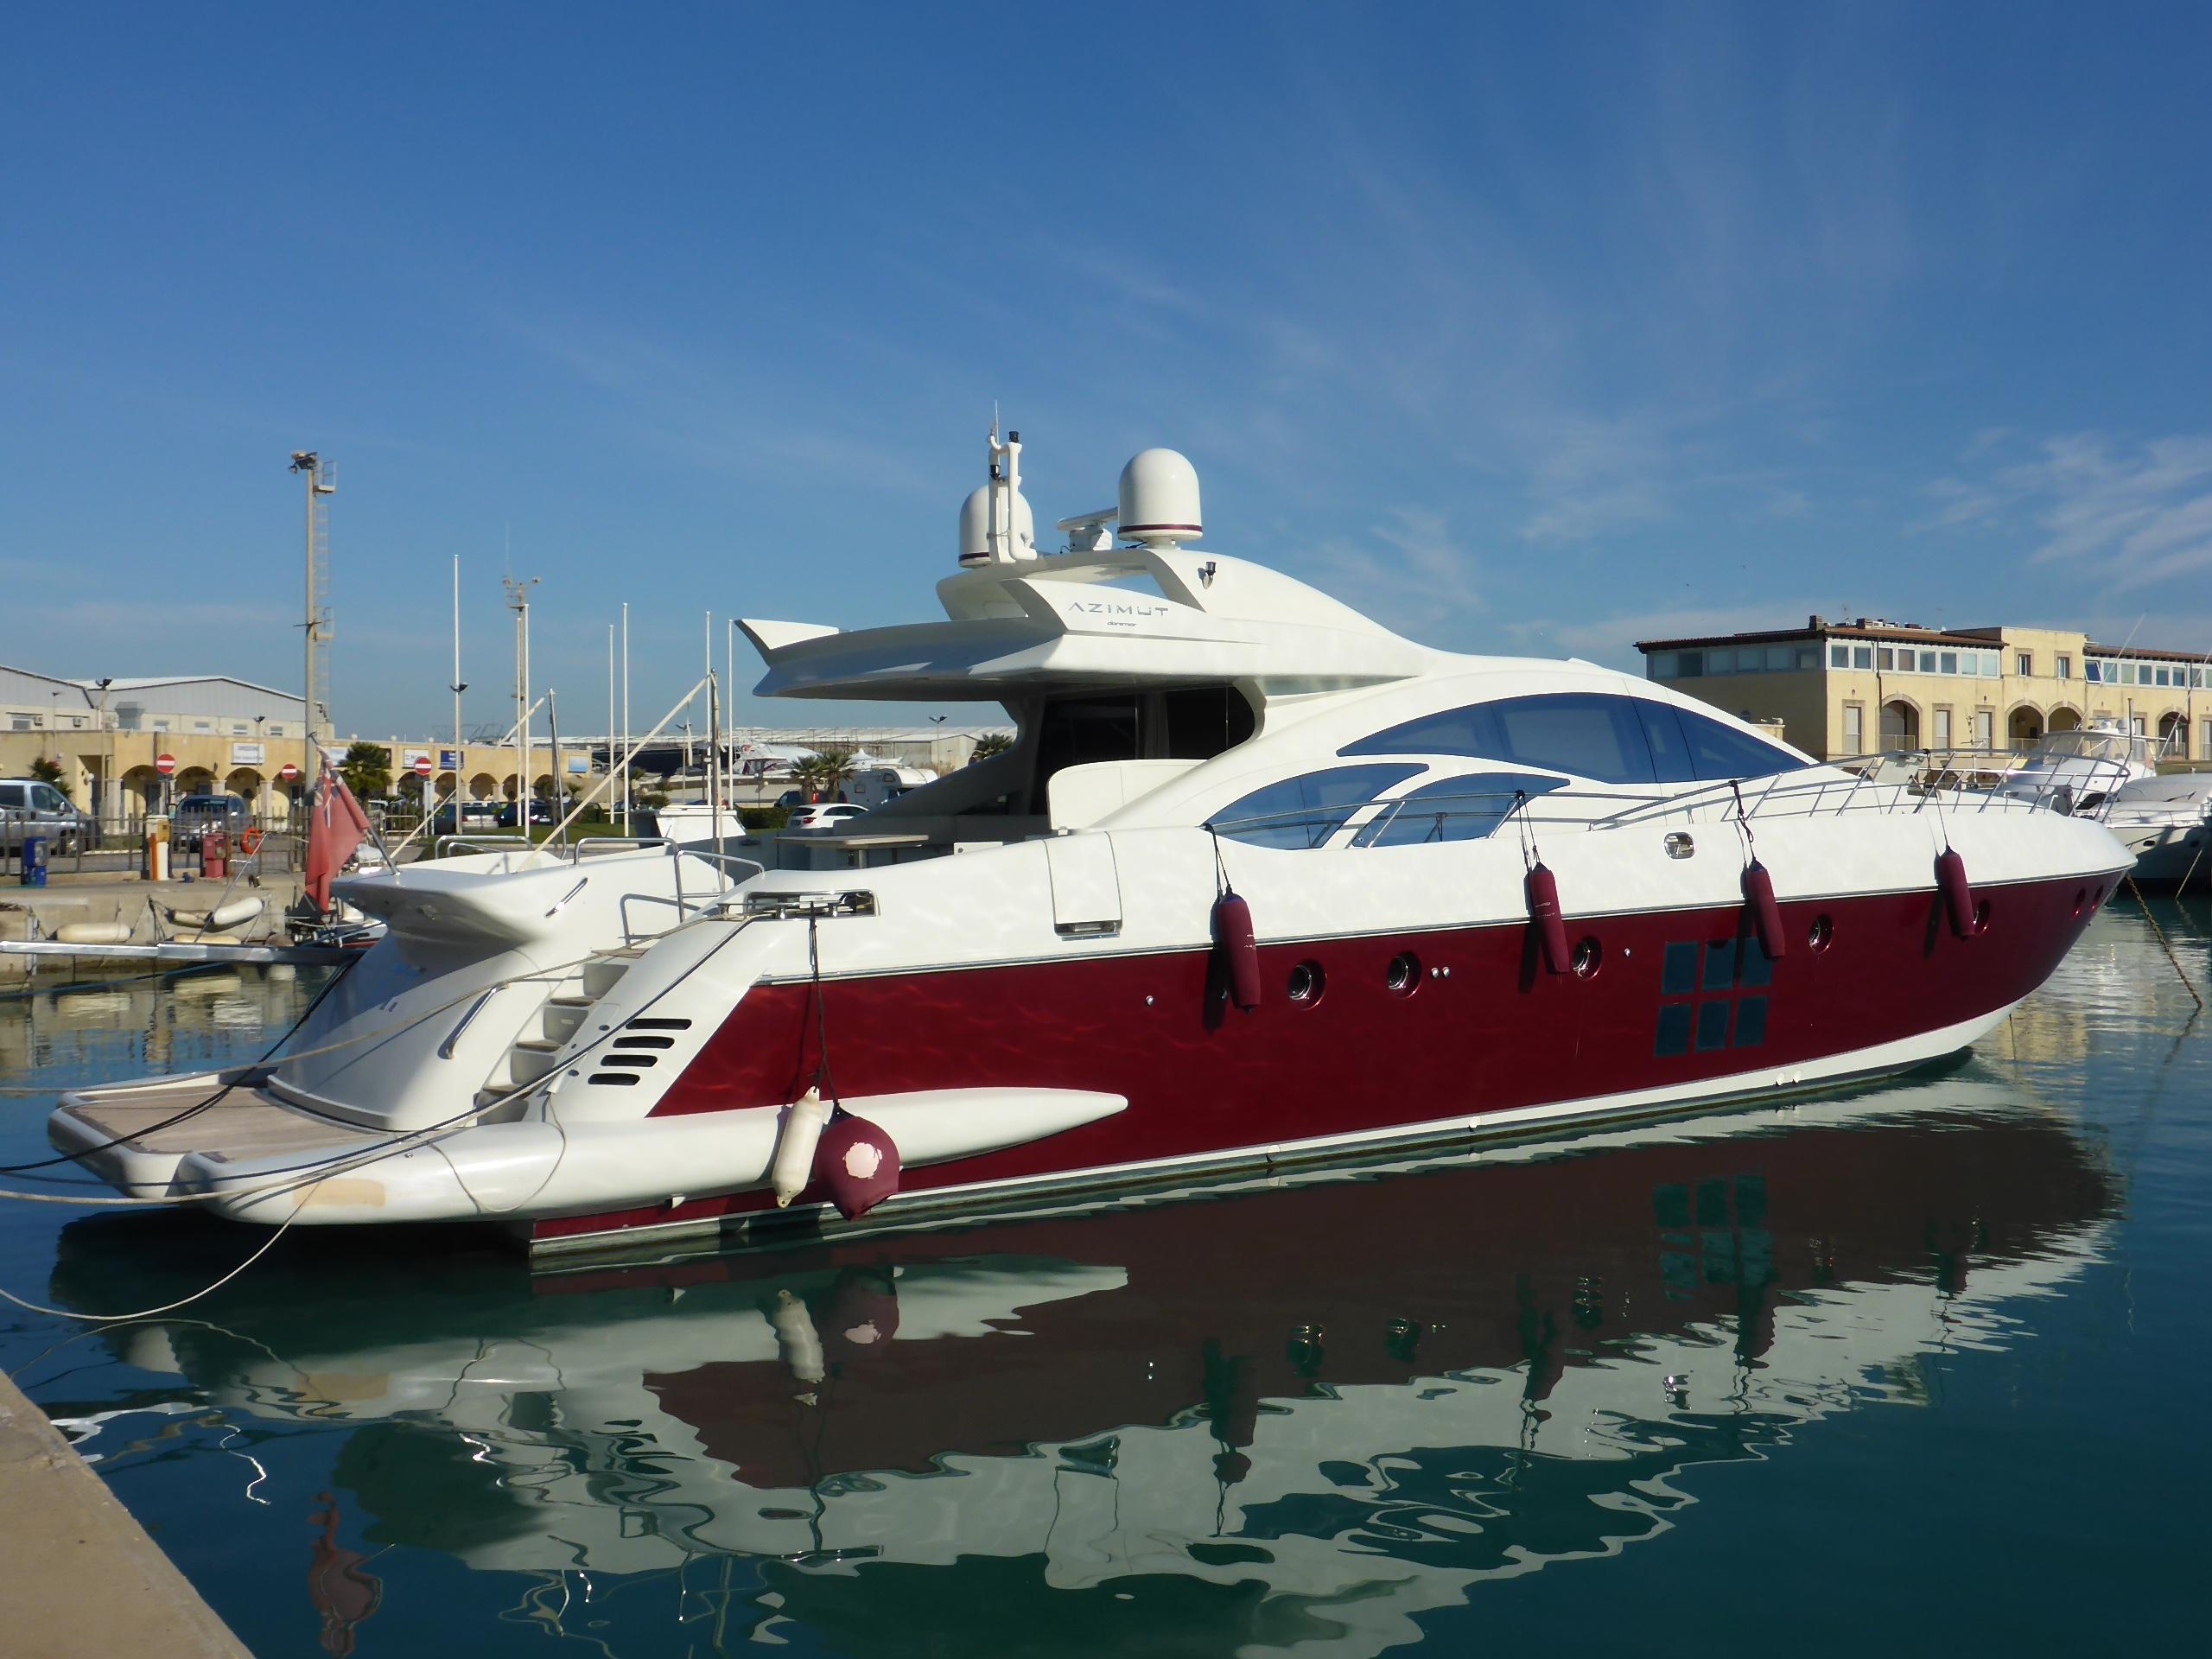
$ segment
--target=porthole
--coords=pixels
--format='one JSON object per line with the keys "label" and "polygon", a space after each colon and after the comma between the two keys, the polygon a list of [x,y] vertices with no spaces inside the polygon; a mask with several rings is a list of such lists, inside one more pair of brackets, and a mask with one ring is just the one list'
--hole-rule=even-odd
{"label": "porthole", "polygon": [[1318,1002],[1323,993],[1325,980],[1323,969],[1318,963],[1307,961],[1295,964],[1289,972],[1286,995],[1293,1003],[1309,1007]]}
{"label": "porthole", "polygon": [[1833,922],[1827,915],[1821,914],[1815,917],[1809,927],[1808,939],[1808,947],[1815,953],[1824,951],[1831,943],[1833,935]]}
{"label": "porthole", "polygon": [[1604,954],[1601,944],[1595,937],[1586,937],[1574,946],[1570,959],[1571,970],[1577,977],[1587,979],[1594,976],[1601,966]]}
{"label": "porthole", "polygon": [[1386,969],[1386,987],[1392,993],[1402,995],[1410,995],[1418,988],[1421,976],[1421,966],[1418,957],[1410,952],[1401,952],[1391,959]]}

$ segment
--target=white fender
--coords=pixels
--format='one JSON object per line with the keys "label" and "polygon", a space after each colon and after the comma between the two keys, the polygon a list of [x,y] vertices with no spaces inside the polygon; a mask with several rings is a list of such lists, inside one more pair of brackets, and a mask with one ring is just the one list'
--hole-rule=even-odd
{"label": "white fender", "polygon": [[830,1119],[831,1108],[821,1100],[817,1088],[812,1087],[787,1109],[771,1168],[771,1180],[779,1209],[787,1207],[810,1181],[817,1142]]}

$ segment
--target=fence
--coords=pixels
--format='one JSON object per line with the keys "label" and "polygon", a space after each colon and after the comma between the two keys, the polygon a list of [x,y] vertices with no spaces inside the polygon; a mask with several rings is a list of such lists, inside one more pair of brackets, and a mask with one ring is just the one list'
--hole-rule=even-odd
{"label": "fence", "polygon": [[[146,871],[145,817],[139,813],[108,819],[80,814],[63,822],[52,814],[0,810],[0,886],[15,885],[22,874],[26,840],[41,839],[49,874],[137,876]],[[257,844],[251,854],[243,850],[247,834],[235,826],[228,830],[229,868],[244,873],[292,873],[304,856],[304,836],[279,823],[275,828],[257,818],[248,821]],[[204,839],[195,827],[173,827],[169,856],[172,876],[202,875],[205,867]]]}

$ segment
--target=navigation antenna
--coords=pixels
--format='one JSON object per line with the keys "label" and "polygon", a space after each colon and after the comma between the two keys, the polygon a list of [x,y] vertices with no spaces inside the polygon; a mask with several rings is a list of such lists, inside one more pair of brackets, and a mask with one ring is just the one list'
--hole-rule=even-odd
{"label": "navigation antenna", "polygon": [[311,763],[331,738],[329,668],[327,649],[334,633],[329,594],[328,498],[337,488],[335,461],[321,457],[316,451],[292,452],[289,471],[304,475],[306,495],[305,687],[306,721]]}

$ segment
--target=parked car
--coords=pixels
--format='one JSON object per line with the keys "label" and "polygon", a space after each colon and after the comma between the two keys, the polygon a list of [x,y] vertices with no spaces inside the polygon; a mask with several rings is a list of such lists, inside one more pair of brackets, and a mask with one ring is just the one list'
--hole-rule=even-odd
{"label": "parked car", "polygon": [[[557,822],[551,802],[534,798],[528,804],[529,823],[533,825],[551,825]],[[520,827],[520,817],[517,803],[509,800],[499,806],[496,821],[498,827],[512,829]]]}
{"label": "parked car", "polygon": [[468,800],[457,803],[449,798],[435,807],[431,833],[435,835],[464,834],[496,827],[500,820],[500,805],[492,800]]}
{"label": "parked car", "polygon": [[187,796],[177,802],[172,818],[171,842],[173,849],[199,850],[207,830],[219,830],[228,834],[235,854],[238,838],[253,822],[248,804],[239,795],[207,793]]}
{"label": "parked car", "polygon": [[824,803],[797,806],[793,809],[785,828],[788,830],[825,830],[848,824],[853,820],[868,814],[868,807],[849,803]]}
{"label": "parked car", "polygon": [[52,852],[73,853],[81,846],[98,845],[97,823],[88,818],[54,786],[35,779],[0,779],[0,848],[19,852],[26,836],[47,836]]}

